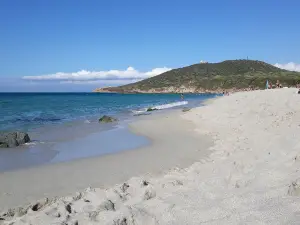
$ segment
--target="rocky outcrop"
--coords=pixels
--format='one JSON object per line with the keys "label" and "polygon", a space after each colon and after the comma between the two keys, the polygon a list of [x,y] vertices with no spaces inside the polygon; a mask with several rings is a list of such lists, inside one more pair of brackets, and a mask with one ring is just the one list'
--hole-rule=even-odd
{"label": "rocky outcrop", "polygon": [[117,119],[110,116],[107,116],[105,115],[103,116],[99,119],[100,124],[101,123],[108,123],[117,121]]}
{"label": "rocky outcrop", "polygon": [[147,112],[158,110],[159,109],[153,108],[151,108],[151,107],[147,109]]}
{"label": "rocky outcrop", "polygon": [[229,93],[239,92],[244,91],[258,90],[259,88],[229,88],[222,88],[220,87],[213,90],[209,89],[190,86],[182,86],[178,87],[170,86],[171,87],[157,88],[152,88],[145,90],[136,88],[132,89],[126,89],[119,87],[112,87],[100,88],[93,90],[93,92],[104,93],[112,93],[133,94],[138,94],[136,93],[144,94],[171,93],[187,93],[208,94],[221,94],[225,91]]}
{"label": "rocky outcrop", "polygon": [[23,132],[0,132],[0,148],[9,148],[14,147],[30,142],[30,139],[28,134]]}
{"label": "rocky outcrop", "polygon": [[184,107],[182,110],[182,112],[187,112],[191,110],[191,108]]}

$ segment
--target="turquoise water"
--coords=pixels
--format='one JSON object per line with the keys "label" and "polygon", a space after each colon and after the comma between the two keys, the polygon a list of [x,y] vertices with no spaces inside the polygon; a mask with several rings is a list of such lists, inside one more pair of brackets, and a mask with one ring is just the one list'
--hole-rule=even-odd
{"label": "turquoise water", "polygon": [[[178,108],[199,106],[205,100],[216,96],[209,94],[205,95],[187,94],[182,101],[179,94],[114,94],[92,93],[0,93],[0,131],[18,130],[28,132],[31,139],[31,143],[15,148],[5,149],[0,149],[0,172],[53,163],[65,162],[84,158],[93,157],[109,154],[114,154],[119,152],[142,147],[152,143],[145,137],[136,135],[129,131],[127,126],[128,122],[138,119],[142,119],[148,107],[154,107],[159,110],[150,113],[157,113]],[[118,123],[108,124],[99,124],[98,119],[104,115],[112,115],[119,119]]]}
{"label": "turquoise water", "polygon": [[145,112],[146,107],[156,107],[162,110],[177,107],[192,106],[198,104],[205,99],[213,97],[215,95],[203,94],[200,95],[192,94],[185,95],[184,101],[180,99],[180,95],[176,94],[126,94],[104,93],[0,93],[0,131],[7,130],[16,130],[28,131],[32,128],[34,128],[49,124],[56,124],[79,120],[88,120],[92,118],[99,117],[105,114],[119,116],[130,116]]}

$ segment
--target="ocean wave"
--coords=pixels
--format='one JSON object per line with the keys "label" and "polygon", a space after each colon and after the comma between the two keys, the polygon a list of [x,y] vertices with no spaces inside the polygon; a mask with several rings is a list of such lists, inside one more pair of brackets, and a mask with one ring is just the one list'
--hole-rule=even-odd
{"label": "ocean wave", "polygon": [[24,145],[29,146],[36,145],[38,143],[36,142],[27,142],[29,143],[24,143]]}
{"label": "ocean wave", "polygon": [[33,146],[39,144],[45,144],[45,142],[41,141],[37,141],[36,140],[26,143],[24,143],[24,145],[29,146]]}
{"label": "ocean wave", "polygon": [[142,109],[136,110],[132,110],[133,114],[136,115],[143,114],[150,108],[154,109],[159,110],[167,109],[180,106],[188,104],[188,101],[180,101],[178,102],[169,103],[167,104],[157,105],[150,107],[149,107]]}
{"label": "ocean wave", "polygon": [[188,101],[179,101],[181,102],[177,102],[166,104],[160,105],[152,107],[153,108],[160,110],[165,109],[171,108],[173,107],[180,106],[188,104]]}

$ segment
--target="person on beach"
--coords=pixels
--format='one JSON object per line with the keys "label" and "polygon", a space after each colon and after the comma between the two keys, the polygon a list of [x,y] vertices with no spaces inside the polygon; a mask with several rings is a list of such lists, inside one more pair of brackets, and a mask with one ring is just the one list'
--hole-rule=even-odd
{"label": "person on beach", "polygon": [[273,87],[272,82],[267,80],[266,83],[266,89],[272,89]]}
{"label": "person on beach", "polygon": [[269,88],[267,89],[273,89],[273,85],[271,81],[269,83]]}
{"label": "person on beach", "polygon": [[278,79],[276,83],[276,88],[281,88],[281,85]]}
{"label": "person on beach", "polygon": [[223,96],[229,96],[229,92],[225,91],[223,91]]}
{"label": "person on beach", "polygon": [[181,100],[185,99],[184,98],[184,96],[181,92]]}

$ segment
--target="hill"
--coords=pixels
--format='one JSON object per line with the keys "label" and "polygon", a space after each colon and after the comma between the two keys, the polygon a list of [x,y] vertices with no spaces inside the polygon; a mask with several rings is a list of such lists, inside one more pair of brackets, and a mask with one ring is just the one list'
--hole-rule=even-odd
{"label": "hill", "polygon": [[94,91],[105,92],[120,92],[133,93],[140,92],[144,93],[167,92],[219,92],[230,89],[237,89],[237,90],[249,88],[257,89],[261,89],[265,87],[266,80],[268,80],[275,84],[278,79],[283,86],[295,86],[300,80],[300,73],[284,70],[267,63],[261,61],[249,60],[227,60],[219,63],[202,63],[171,70],[162,74],[134,83],[118,87],[97,89]]}

